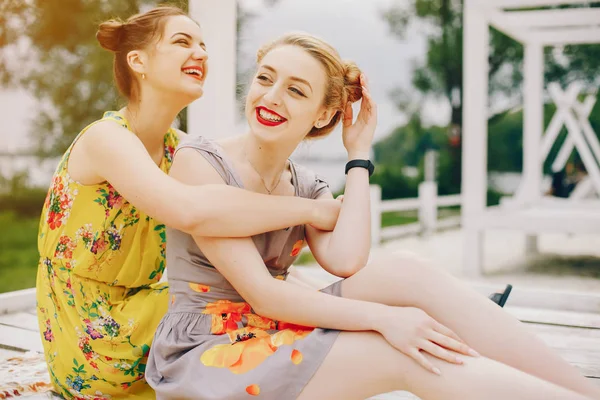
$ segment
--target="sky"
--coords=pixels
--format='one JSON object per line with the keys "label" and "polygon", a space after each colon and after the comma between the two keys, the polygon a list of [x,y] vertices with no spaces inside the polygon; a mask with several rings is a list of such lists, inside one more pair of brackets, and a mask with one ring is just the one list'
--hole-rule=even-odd
{"label": "sky", "polygon": [[[406,38],[401,41],[390,34],[381,14],[390,4],[406,0],[280,0],[276,6],[264,7],[262,0],[243,0],[243,6],[256,14],[243,33],[240,62],[246,67],[252,67],[255,51],[264,43],[288,31],[301,30],[320,36],[336,47],[343,58],[354,60],[369,78],[372,95],[378,105],[379,117],[376,139],[382,138],[405,120],[403,115],[390,100],[389,91],[395,87],[410,85],[412,64],[416,60],[422,60],[425,56],[425,38],[416,27],[410,30]],[[0,153],[28,148],[29,144],[27,136],[29,119],[35,115],[36,100],[23,90],[8,90],[0,88],[0,117],[2,121],[0,132]],[[310,156],[339,158],[345,155],[339,129],[326,138],[303,145],[301,152]],[[429,103],[424,118],[425,124],[446,124],[449,118],[449,109],[443,104]]]}

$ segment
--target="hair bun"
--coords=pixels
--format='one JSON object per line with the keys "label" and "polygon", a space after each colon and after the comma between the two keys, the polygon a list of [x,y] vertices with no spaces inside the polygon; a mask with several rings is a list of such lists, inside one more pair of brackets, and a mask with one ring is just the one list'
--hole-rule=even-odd
{"label": "hair bun", "polygon": [[116,20],[110,20],[100,24],[97,32],[96,37],[100,45],[105,49],[113,52],[117,52],[119,48],[120,42],[120,37],[123,31],[124,27],[124,23]]}
{"label": "hair bun", "polygon": [[354,103],[362,98],[362,86],[360,81],[361,71],[358,66],[354,62],[350,61],[344,61],[344,69],[345,73],[344,78],[345,89],[347,94],[347,101]]}

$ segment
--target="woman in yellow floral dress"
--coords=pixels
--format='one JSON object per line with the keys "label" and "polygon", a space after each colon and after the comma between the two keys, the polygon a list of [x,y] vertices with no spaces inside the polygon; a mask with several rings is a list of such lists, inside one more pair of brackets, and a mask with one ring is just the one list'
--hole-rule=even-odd
{"label": "woman in yellow floral dress", "polygon": [[144,378],[147,356],[156,327],[167,308],[167,286],[158,283],[165,268],[165,223],[187,232],[216,236],[244,236],[309,222],[324,229],[332,229],[339,211],[339,202],[287,198],[260,195],[234,188],[189,186],[168,177],[174,149],[183,133],[170,127],[179,112],[192,101],[200,97],[207,70],[207,55],[199,26],[176,7],[160,7],[122,22],[111,20],[100,25],[97,37],[100,45],[114,53],[114,74],[119,91],[128,99],[128,105],[117,112],[106,112],[102,118],[83,129],[66,152],[56,170],[42,211],[38,242],[40,257],[37,279],[37,307],[42,340],[53,386],[62,396],[86,399],[120,397],[155,397]]}

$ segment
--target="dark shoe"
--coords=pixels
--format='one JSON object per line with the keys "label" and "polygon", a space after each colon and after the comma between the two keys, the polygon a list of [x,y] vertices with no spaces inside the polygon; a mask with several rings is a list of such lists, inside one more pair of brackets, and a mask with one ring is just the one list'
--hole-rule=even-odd
{"label": "dark shoe", "polygon": [[508,284],[505,289],[502,293],[494,293],[489,296],[489,297],[493,302],[497,303],[500,307],[504,307],[505,304],[512,290],[512,285]]}

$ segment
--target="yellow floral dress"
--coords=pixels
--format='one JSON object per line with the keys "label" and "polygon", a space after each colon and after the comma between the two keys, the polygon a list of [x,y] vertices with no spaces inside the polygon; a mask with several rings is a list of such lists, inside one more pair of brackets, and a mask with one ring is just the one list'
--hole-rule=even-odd
{"label": "yellow floral dress", "polygon": [[[153,390],[148,386],[144,378],[147,357],[156,327],[167,309],[167,286],[158,283],[165,268],[166,227],[137,209],[119,194],[108,182],[94,185],[82,185],[68,176],[67,165],[73,144],[66,152],[57,168],[43,208],[39,229],[38,246],[40,257],[37,279],[37,310],[43,345],[51,379],[55,390],[65,397],[83,399],[99,399],[119,397],[155,397]],[[175,130],[170,129],[164,136],[165,153],[159,168],[168,173],[179,138]],[[118,112],[106,112],[102,120],[112,120],[129,129],[127,122]],[[78,136],[84,135],[89,125]]]}

